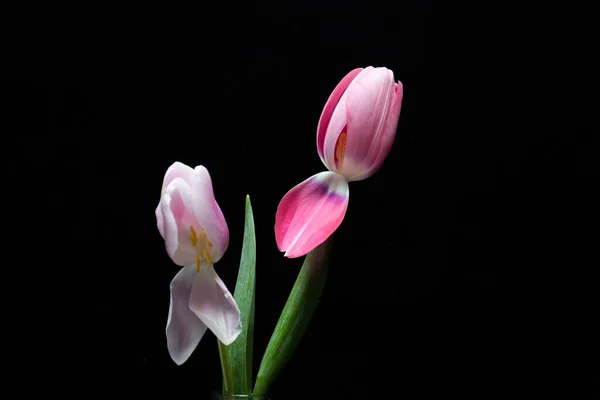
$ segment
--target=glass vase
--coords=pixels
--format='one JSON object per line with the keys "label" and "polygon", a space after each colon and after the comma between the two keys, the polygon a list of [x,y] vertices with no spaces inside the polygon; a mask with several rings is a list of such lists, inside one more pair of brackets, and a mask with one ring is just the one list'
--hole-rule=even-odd
{"label": "glass vase", "polygon": [[225,394],[221,392],[212,392],[212,400],[270,400],[269,396],[248,395],[238,394]]}

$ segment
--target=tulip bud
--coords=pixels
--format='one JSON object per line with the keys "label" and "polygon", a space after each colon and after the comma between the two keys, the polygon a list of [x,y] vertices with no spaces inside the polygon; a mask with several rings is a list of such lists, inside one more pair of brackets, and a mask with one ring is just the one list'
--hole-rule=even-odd
{"label": "tulip bud", "polygon": [[394,141],[400,113],[403,90],[400,80],[396,84],[392,71],[384,67],[374,68],[354,69],[342,79],[330,96],[322,112],[317,129],[317,148],[320,158],[329,170],[341,174],[349,181],[356,181],[365,179],[377,171],[388,154]]}

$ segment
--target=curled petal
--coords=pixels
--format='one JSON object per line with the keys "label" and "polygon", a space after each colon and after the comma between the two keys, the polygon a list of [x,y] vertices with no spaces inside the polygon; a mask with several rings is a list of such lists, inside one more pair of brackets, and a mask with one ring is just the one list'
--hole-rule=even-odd
{"label": "curled petal", "polygon": [[361,68],[356,68],[348,73],[337,85],[329,97],[324,107],[318,123],[317,134],[317,148],[319,156],[327,168],[332,169],[327,164],[326,159],[324,156],[324,144],[326,131],[331,119],[333,113],[341,97],[352,81],[363,69]]}
{"label": "curled petal", "polygon": [[400,82],[395,83],[392,71],[384,67],[376,68],[370,66],[360,71],[349,84],[337,102],[335,109],[331,112],[327,127],[319,126],[319,132],[325,130],[323,137],[322,159],[329,170],[336,172],[345,176],[348,181],[360,180],[372,175],[381,165],[389,152],[395,136],[399,116],[402,97],[402,86]]}
{"label": "curled petal", "polygon": [[324,140],[323,155],[325,164],[330,171],[342,173],[338,167],[340,163],[338,160],[336,163],[336,151],[342,132],[347,131],[348,117],[346,110],[347,92],[345,92],[340,99],[336,108],[333,112],[328,126]]}
{"label": "curled petal", "polygon": [[166,329],[167,345],[170,356],[177,365],[183,364],[190,356],[207,330],[207,326],[191,311],[188,304],[196,273],[195,266],[189,266],[181,269],[171,282],[170,289],[170,303]]}
{"label": "curled petal", "polygon": [[189,308],[215,335],[223,344],[228,345],[232,343],[238,336],[241,332],[242,328],[239,308],[231,294],[212,266],[204,263],[195,277],[194,283],[189,300]]}
{"label": "curled petal", "polygon": [[174,162],[167,170],[164,177],[161,191],[161,195],[165,193],[167,187],[174,179],[178,178],[182,178],[186,183],[190,184],[191,180],[194,170],[190,167],[180,162]]}
{"label": "curled petal", "polygon": [[213,263],[219,261],[228,247],[229,237],[228,227],[221,210],[215,199],[210,175],[207,169],[202,166],[197,166],[194,170],[194,174],[191,183],[192,196],[191,209],[198,223],[207,234],[207,238],[211,241],[212,245],[209,250],[210,255]]}
{"label": "curled petal", "polygon": [[160,203],[163,226],[163,235],[167,252],[175,264],[182,266],[191,264],[195,262],[196,251],[191,242],[189,237],[190,233],[190,226],[197,225],[193,215],[190,211],[192,198],[191,189],[187,183],[181,178],[175,178],[168,186],[162,198]]}
{"label": "curled petal", "polygon": [[345,154],[345,164],[340,169],[344,175],[350,178],[365,171],[372,163],[377,153],[372,150],[380,148],[386,120],[392,103],[395,84],[393,78],[393,72],[386,68],[375,68],[358,75],[347,90],[346,109],[348,121],[348,127]]}
{"label": "curled petal", "polygon": [[280,251],[286,251],[285,256],[291,258],[299,257],[306,254],[322,243],[336,230],[343,220],[347,208],[349,196],[349,190],[347,181],[342,175],[329,171],[319,173],[295,186],[283,197],[277,209],[275,227],[276,242]]}
{"label": "curled petal", "polygon": [[[193,169],[186,165],[180,162],[174,162],[167,170],[163,179],[161,191],[161,200],[162,202],[162,197],[165,193],[169,184],[176,178],[181,178],[187,183],[191,182],[191,177],[193,173]],[[159,232],[163,238],[163,240],[165,236],[164,231],[164,218],[162,212],[162,208],[160,201],[155,211],[155,215],[157,220],[157,225]]]}
{"label": "curled petal", "polygon": [[400,114],[403,95],[403,85],[399,80],[398,83],[394,85],[394,91],[391,106],[384,124],[377,146],[372,146],[367,157],[373,161],[369,168],[361,173],[349,179],[351,181],[356,181],[366,179],[375,173],[381,166],[388,155],[395,139]]}

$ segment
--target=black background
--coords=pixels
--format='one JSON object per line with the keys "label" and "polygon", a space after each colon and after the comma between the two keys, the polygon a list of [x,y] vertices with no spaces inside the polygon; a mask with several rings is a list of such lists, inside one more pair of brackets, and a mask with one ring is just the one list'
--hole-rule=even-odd
{"label": "black background", "polygon": [[[592,359],[598,330],[593,329],[598,300],[593,277],[598,264],[589,249],[597,245],[594,188],[598,183],[596,149],[598,141],[582,117],[591,107],[578,95],[559,96],[558,89],[586,87],[577,71],[555,75],[525,64],[546,46],[540,41],[508,38],[502,10],[485,11],[461,7],[451,2],[407,1],[356,5],[338,2],[290,5],[261,2],[183,9],[143,7],[52,10],[63,15],[47,20],[42,9],[15,37],[33,39],[27,47],[14,40],[14,60],[33,73],[26,79],[5,79],[3,92],[11,135],[4,150],[14,187],[36,190],[19,202],[29,211],[49,208],[43,242],[51,242],[51,256],[31,256],[47,266],[28,276],[43,288],[43,302],[34,305],[33,329],[22,333],[37,339],[30,357],[19,357],[30,366],[68,367],[73,371],[52,383],[60,391],[75,381],[114,391],[168,388],[187,391],[199,400],[220,387],[220,369],[215,337],[208,333],[187,363],[178,368],[168,356],[164,333],[169,299],[168,286],[177,269],[167,256],[153,217],[164,172],[173,161],[206,166],[212,175],[215,193],[230,228],[230,247],[216,269],[230,288],[234,288],[241,248],[245,194],[251,195],[257,231],[257,282],[255,348],[255,371],[302,262],[283,258],[275,244],[273,228],[277,203],[292,186],[324,169],[315,147],[316,128],[322,107],[338,81],[351,69],[370,65],[389,67],[404,85],[404,99],[395,145],[380,171],[367,180],[350,184],[350,208],[336,236],[332,265],[321,303],[302,343],[274,387],[273,398],[426,398],[443,394],[473,394],[485,398],[500,392],[513,393],[527,383],[535,391],[553,386],[549,373],[563,356]],[[557,58],[571,58],[580,48],[567,45]],[[144,372],[154,379],[133,385],[133,373]],[[592,369],[578,376],[589,384]],[[125,370],[129,380],[118,379]],[[23,183],[24,174],[35,177]]]}

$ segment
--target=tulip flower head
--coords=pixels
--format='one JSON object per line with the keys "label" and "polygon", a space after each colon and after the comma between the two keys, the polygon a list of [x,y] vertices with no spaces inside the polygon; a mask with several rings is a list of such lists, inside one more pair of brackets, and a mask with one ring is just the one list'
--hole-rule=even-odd
{"label": "tulip flower head", "polygon": [[167,169],[163,182],[160,201],[155,211],[158,229],[165,242],[166,251],[174,263],[182,267],[170,284],[170,303],[166,329],[167,345],[169,353],[174,362],[180,365],[187,360],[209,328],[224,345],[232,343],[241,332],[240,311],[233,297],[214,269],[213,264],[220,260],[228,247],[229,237],[228,228],[221,210],[214,197],[211,178],[206,168],[200,165],[194,169],[182,163],[176,162]]}
{"label": "tulip flower head", "polygon": [[317,150],[320,158],[329,171],[316,174],[292,188],[282,199],[276,212],[275,234],[278,247],[287,257],[294,258],[304,255],[326,240],[341,224],[347,208],[349,197],[348,182],[366,179],[378,170],[389,153],[395,137],[400,114],[403,91],[402,83],[394,81],[393,72],[386,68],[367,67],[352,70],[340,82],[333,91],[323,109],[317,128]]}

